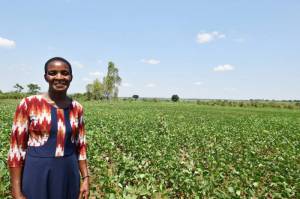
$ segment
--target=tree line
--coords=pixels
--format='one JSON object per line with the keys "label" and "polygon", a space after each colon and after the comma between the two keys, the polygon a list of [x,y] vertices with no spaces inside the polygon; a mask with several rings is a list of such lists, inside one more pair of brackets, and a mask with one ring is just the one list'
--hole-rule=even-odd
{"label": "tree line", "polygon": [[[105,100],[118,99],[118,93],[119,91],[118,86],[120,86],[122,79],[119,75],[119,71],[113,62],[108,62],[107,74],[103,77],[102,81],[97,78],[91,83],[86,85],[86,93],[78,93],[70,96],[78,99],[79,98],[85,100]],[[289,101],[261,100],[255,100],[252,99],[248,100],[241,101],[237,100],[195,100],[198,105],[222,106],[243,107],[266,107],[281,108],[296,109],[300,108],[300,101],[298,100]],[[26,97],[26,96],[36,94],[40,92],[41,88],[38,84],[32,83],[26,84],[27,92],[23,92],[24,88],[21,84],[17,83],[12,87],[16,90],[9,92],[3,93],[0,89],[0,99],[18,99]],[[177,94],[173,94],[169,99],[174,102],[178,102],[180,98]],[[141,97],[135,93],[131,98],[123,98],[123,100],[137,100]],[[157,98],[149,99],[143,98],[142,101],[151,101],[155,102],[162,101]]]}
{"label": "tree line", "polygon": [[[28,91],[26,92],[29,94],[37,94],[41,89],[41,88],[38,84],[30,83],[31,84],[27,84]],[[13,92],[20,93],[23,91],[24,87],[18,83],[17,83],[14,85],[15,91]]]}

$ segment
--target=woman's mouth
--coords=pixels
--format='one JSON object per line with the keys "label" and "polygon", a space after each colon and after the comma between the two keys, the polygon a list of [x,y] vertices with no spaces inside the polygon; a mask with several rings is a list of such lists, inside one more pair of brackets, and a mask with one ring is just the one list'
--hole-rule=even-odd
{"label": "woman's mouth", "polygon": [[65,87],[66,85],[67,84],[62,82],[61,82],[54,83],[54,86],[57,87]]}

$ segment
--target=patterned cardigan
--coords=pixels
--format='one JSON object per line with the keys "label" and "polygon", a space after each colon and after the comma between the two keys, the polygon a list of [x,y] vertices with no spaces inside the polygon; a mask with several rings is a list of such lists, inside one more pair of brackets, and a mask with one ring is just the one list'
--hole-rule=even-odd
{"label": "patterned cardigan", "polygon": [[[27,146],[33,146],[37,147],[44,145],[47,141],[50,135],[51,123],[51,109],[53,106],[41,95],[35,95],[24,98],[17,107],[14,117],[10,139],[10,148],[8,154],[8,167],[23,167]],[[54,157],[60,157],[64,156],[64,148],[66,127],[65,126],[66,122],[70,122],[71,130],[71,142],[75,143],[78,156],[78,160],[86,160],[86,148],[87,148],[83,117],[83,107],[76,101],[74,99],[70,105],[69,117],[69,121],[66,121],[64,117],[64,109],[56,108],[57,114],[57,127],[56,149]]]}

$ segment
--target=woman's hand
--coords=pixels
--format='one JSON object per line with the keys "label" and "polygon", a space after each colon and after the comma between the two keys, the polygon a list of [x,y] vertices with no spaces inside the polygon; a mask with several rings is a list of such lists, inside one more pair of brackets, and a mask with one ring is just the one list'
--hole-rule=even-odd
{"label": "woman's hand", "polygon": [[89,173],[87,167],[87,161],[85,160],[79,160],[79,167],[83,180],[80,187],[80,191],[79,196],[78,198],[80,199],[85,198],[83,199],[88,199],[89,193]]}
{"label": "woman's hand", "polygon": [[20,192],[16,193],[12,193],[14,199],[26,199],[26,197]]}
{"label": "woman's hand", "polygon": [[89,191],[89,177],[88,177],[84,178],[84,179],[80,187],[79,199],[84,199],[82,198],[87,199],[88,199]]}

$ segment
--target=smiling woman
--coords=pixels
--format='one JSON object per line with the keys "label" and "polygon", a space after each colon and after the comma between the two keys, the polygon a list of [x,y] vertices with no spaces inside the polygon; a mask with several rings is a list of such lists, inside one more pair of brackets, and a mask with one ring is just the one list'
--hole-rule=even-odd
{"label": "smiling woman", "polygon": [[45,67],[45,76],[44,74],[45,79],[49,84],[49,95],[50,93],[59,92],[66,92],[66,91],[69,87],[70,83],[72,80],[72,69],[70,63],[66,60],[62,58],[58,57],[54,57],[46,62]]}
{"label": "smiling woman", "polygon": [[[10,147],[8,159],[8,164],[10,169],[12,189],[12,194],[15,199],[67,199],[88,198],[89,188],[89,178],[86,159],[86,137],[84,128],[83,113],[83,108],[77,101],[70,99],[67,95],[67,91],[72,80],[72,68],[70,63],[62,57],[54,57],[46,62],[44,78],[49,84],[48,92],[46,94],[30,96],[23,99],[17,108],[14,119],[10,142]],[[79,170],[82,177],[82,182],[80,187],[80,177]]]}

